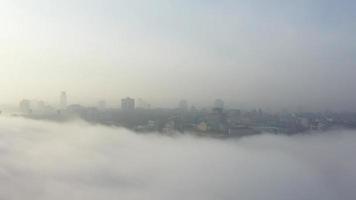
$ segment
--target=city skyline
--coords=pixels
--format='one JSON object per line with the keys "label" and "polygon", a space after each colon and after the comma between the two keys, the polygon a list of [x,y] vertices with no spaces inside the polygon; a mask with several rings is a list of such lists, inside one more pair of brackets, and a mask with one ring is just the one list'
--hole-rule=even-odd
{"label": "city skyline", "polygon": [[59,1],[49,0],[15,1],[3,0],[0,9],[0,26],[2,30],[0,34],[0,75],[1,95],[0,104],[16,103],[26,97],[34,99],[46,99],[50,102],[57,102],[57,91],[65,90],[71,94],[72,101],[93,104],[101,99],[106,99],[108,103],[119,101],[126,96],[131,96],[145,99],[153,105],[172,107],[181,99],[187,99],[197,104],[210,105],[211,99],[222,98],[230,105],[236,106],[263,107],[274,109],[302,106],[315,110],[349,110],[356,111],[356,96],[353,90],[354,84],[356,43],[354,35],[356,30],[355,19],[356,3],[344,0],[340,1],[286,1],[276,0],[268,2],[252,1],[170,1],[156,0],[149,2],[135,1],[91,0]]}
{"label": "city skyline", "polygon": [[[201,109],[208,108],[224,108],[233,109],[252,110],[261,109],[265,110],[269,112],[304,112],[355,112],[352,110],[343,110],[327,108],[321,109],[315,109],[304,105],[296,104],[292,106],[288,107],[284,106],[268,107],[263,107],[262,105],[242,104],[237,104],[233,102],[227,102],[223,99],[217,97],[214,99],[208,99],[203,103],[199,103],[192,101],[188,99],[176,99],[174,104],[153,104],[145,99],[138,97],[131,97],[123,95],[123,97],[117,97],[118,100],[109,101],[103,98],[97,98],[92,102],[82,102],[73,100],[71,97],[69,102],[66,91],[60,91],[58,100],[58,93],[56,101],[50,101],[51,98],[42,99],[34,98],[21,98],[20,103],[27,100],[31,104],[36,104],[41,103],[50,106],[54,108],[63,109],[70,105],[78,105],[101,108],[123,108],[123,100],[128,99],[132,99],[134,104],[133,108],[149,109],[154,108],[165,108],[170,109],[186,107],[185,109],[197,108]],[[9,104],[0,104],[0,109],[8,110],[8,109],[12,110],[17,107],[18,107],[19,103],[14,102]]]}
{"label": "city skyline", "polygon": [[[55,107],[53,108],[66,109],[67,106],[79,104],[77,105],[90,106],[101,108],[122,108],[127,106],[126,103],[128,101],[134,101],[129,103],[130,110],[137,108],[142,109],[148,109],[152,108],[150,103],[143,99],[139,97],[127,97],[121,98],[119,102],[111,102],[111,104],[107,104],[107,99],[101,99],[94,103],[87,104],[79,102],[68,101],[67,91],[60,91],[59,96],[59,100],[56,102],[52,102],[47,99],[22,98],[20,102],[20,108],[22,103],[22,102],[26,101],[26,104],[42,104]],[[177,100],[176,105],[172,105],[169,107],[165,107],[161,105],[154,105],[153,108],[179,108],[186,107],[185,110],[187,110],[193,107],[205,108],[208,107],[216,107],[223,108],[225,103],[221,98],[215,98],[217,99],[211,100],[210,104],[205,105],[195,104],[188,101],[190,100],[183,99]],[[15,103],[11,105],[16,105]],[[7,105],[2,105],[5,106]]]}
{"label": "city skyline", "polygon": [[0,0],[0,200],[147,200],[356,200],[356,77],[356,0],[113,0]]}

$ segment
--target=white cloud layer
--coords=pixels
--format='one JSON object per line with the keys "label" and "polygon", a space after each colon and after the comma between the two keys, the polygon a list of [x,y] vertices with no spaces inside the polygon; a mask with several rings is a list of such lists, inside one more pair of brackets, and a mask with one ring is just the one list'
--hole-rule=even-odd
{"label": "white cloud layer", "polygon": [[154,134],[138,135],[123,129],[89,125],[83,122],[61,124],[3,117],[0,121],[0,199],[13,200],[61,200],[84,199],[88,200],[111,199],[136,199],[173,200],[177,199],[208,200],[222,199],[241,200],[351,200],[356,199],[356,161],[355,157],[356,147],[356,136],[354,131],[337,131],[320,134],[293,136],[279,136],[267,134],[233,140],[219,140],[186,136],[167,137]]}

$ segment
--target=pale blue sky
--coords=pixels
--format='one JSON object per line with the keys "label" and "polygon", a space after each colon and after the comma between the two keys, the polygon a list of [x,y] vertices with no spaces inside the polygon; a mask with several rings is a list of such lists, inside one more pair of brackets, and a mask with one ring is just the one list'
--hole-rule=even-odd
{"label": "pale blue sky", "polygon": [[250,106],[267,107],[283,107],[303,105],[307,107],[345,109],[356,109],[356,99],[354,75],[356,74],[356,2],[343,0],[339,1],[303,0],[299,1],[283,0],[259,1],[255,0],[243,1],[224,0],[220,1],[186,0],[175,1],[161,0],[142,1],[136,0],[127,1],[119,0],[64,0],[60,1],[48,0],[5,0],[0,2],[0,81],[2,96],[0,103],[18,102],[21,98],[40,99],[56,102],[59,91],[65,90],[69,93],[71,102],[95,103],[98,99],[106,99],[113,104],[125,96],[140,97],[146,99],[154,105],[174,106],[179,99],[184,98],[191,102],[206,105],[210,103],[217,97],[221,97],[231,104],[237,105],[248,102]]}

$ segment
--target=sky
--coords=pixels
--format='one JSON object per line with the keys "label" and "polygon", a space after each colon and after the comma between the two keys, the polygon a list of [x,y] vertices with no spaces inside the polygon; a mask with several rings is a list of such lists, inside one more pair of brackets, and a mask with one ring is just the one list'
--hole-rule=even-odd
{"label": "sky", "polygon": [[144,199],[167,200],[165,199],[210,200],[220,199],[229,200],[263,200],[267,199],[280,200],[354,200],[356,196],[356,162],[354,158],[356,136],[355,131],[335,130],[328,132],[288,136],[284,135],[266,134],[226,140],[196,137],[181,134],[170,136],[158,134],[139,134],[123,129],[97,125],[91,125],[81,121],[58,123],[20,118],[13,118],[0,117],[0,198],[16,200],[37,200],[86,199],[91,200],[108,199],[139,200]]}
{"label": "sky", "polygon": [[209,105],[217,98],[221,98],[232,107],[258,107],[275,109],[303,107],[307,109],[322,110],[349,110],[356,111],[356,93],[354,88],[356,69],[356,2],[351,0],[302,0],[298,1],[286,0],[257,1],[227,0],[216,1],[206,0],[153,0],[149,1],[129,0],[1,0],[0,5],[0,104],[17,104],[23,98],[44,100],[58,104],[59,91],[67,91],[70,103],[93,104],[104,98],[110,104],[119,106],[119,100],[127,96],[144,99],[154,106],[176,106],[179,99],[187,99],[191,104],[202,105]]}

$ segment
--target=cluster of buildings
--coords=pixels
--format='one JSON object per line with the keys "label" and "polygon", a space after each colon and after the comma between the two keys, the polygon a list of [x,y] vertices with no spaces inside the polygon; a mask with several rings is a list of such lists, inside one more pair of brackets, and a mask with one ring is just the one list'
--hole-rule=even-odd
{"label": "cluster of buildings", "polygon": [[186,100],[181,100],[176,108],[169,109],[159,108],[153,108],[142,99],[135,99],[128,97],[121,100],[121,108],[108,108],[105,101],[100,101],[96,107],[87,107],[77,104],[68,105],[67,96],[66,92],[60,92],[59,104],[56,108],[46,104],[42,101],[21,100],[20,105],[20,109],[24,116],[37,119],[66,120],[76,117],[78,117],[91,123],[96,123],[123,127],[140,132],[159,132],[168,134],[177,132],[218,137],[225,137],[249,135],[265,132],[280,134],[294,134],[308,131],[319,130],[328,130],[335,127],[352,128],[356,128],[356,114],[352,113],[335,113],[331,112],[315,113],[302,112],[296,113],[285,112],[273,113],[269,113],[265,112],[261,109],[249,110],[229,109],[225,108],[225,102],[221,99],[216,99],[213,103],[211,107],[198,109],[192,105],[191,108]]}
{"label": "cluster of buildings", "polygon": [[[58,106],[54,107],[47,104],[44,101],[40,100],[34,100],[24,99],[20,101],[19,106],[19,110],[20,110],[22,114],[29,115],[51,114],[55,113],[60,114],[61,112],[65,112],[69,110],[68,109],[72,108],[83,107],[82,106],[78,104],[74,104],[68,105],[67,99],[67,95],[65,91],[61,91],[59,98],[59,102]],[[124,111],[132,111],[136,109],[135,99],[133,99],[129,97],[128,97],[121,100],[121,109]],[[96,109],[103,111],[107,109],[106,101],[102,100],[100,101],[99,101],[97,106]],[[139,104],[139,108],[150,108],[150,105],[144,102],[142,99],[138,99]]]}
{"label": "cluster of buildings", "polygon": [[67,108],[67,96],[66,92],[63,91],[60,93],[59,104],[57,108],[45,103],[45,101],[39,100],[33,100],[25,99],[21,100],[19,104],[19,108],[22,114],[27,115],[39,115],[52,114],[58,112]]}

